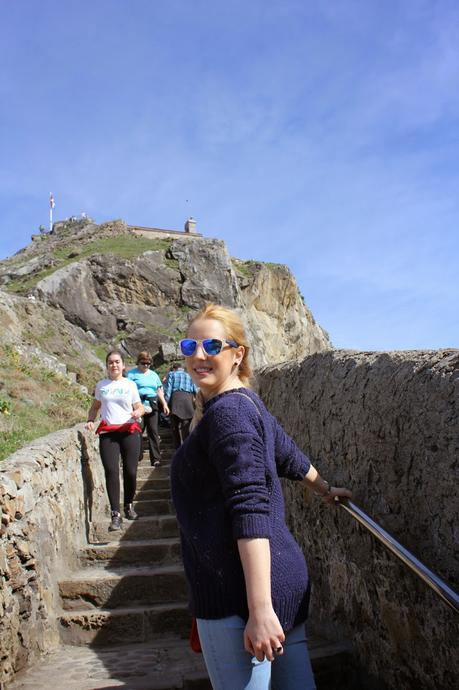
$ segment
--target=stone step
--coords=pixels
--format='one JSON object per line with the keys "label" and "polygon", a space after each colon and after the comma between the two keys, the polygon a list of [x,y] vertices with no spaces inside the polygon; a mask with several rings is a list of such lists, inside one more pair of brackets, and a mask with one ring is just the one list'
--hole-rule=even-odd
{"label": "stone step", "polygon": [[[139,461],[138,468],[147,467],[151,467],[149,455],[145,453]],[[161,459],[160,463],[170,465],[172,461],[172,455],[168,452],[161,452]]]}
{"label": "stone step", "polygon": [[135,500],[146,500],[163,499],[170,500],[171,493],[170,488],[158,489],[148,489],[142,488],[136,492]]}
{"label": "stone step", "polygon": [[177,537],[179,533],[179,529],[175,515],[145,515],[133,521],[123,520],[121,532],[110,532],[108,528],[110,522],[109,518],[102,522],[96,522],[92,524],[92,543],[103,543],[116,541],[119,539],[127,539],[130,541],[136,541],[140,539],[163,539],[167,537]]}
{"label": "stone step", "polygon": [[114,690],[119,687],[128,690],[211,690],[202,656],[191,651],[187,640],[177,637],[165,636],[161,639],[128,645],[94,646],[64,646],[40,660],[32,667],[18,674],[7,690],[89,690]]}
{"label": "stone step", "polygon": [[308,648],[317,688],[317,690],[334,690],[338,688],[341,690],[363,690],[357,678],[354,666],[352,660],[351,645],[339,642],[331,642],[315,636],[310,636],[308,640]]}
{"label": "stone step", "polygon": [[148,499],[145,500],[141,497],[137,497],[134,501],[134,510],[138,513],[140,517],[144,517],[148,515],[173,515],[175,511],[172,501],[165,498],[156,498],[152,500]]}
{"label": "stone step", "polygon": [[179,530],[175,515],[161,515],[159,516],[142,516],[134,521],[123,520],[121,534],[119,531],[111,532],[108,529],[110,522],[109,517],[104,521],[92,523],[92,543],[102,543],[118,541],[119,539],[134,540],[138,540],[173,537],[178,536]]}
{"label": "stone step", "polygon": [[100,610],[90,609],[79,611],[64,611],[59,618],[61,640],[63,644],[80,645],[95,645],[99,646],[125,644],[140,643],[173,634],[185,638],[189,637],[191,626],[191,619],[186,602],[169,604],[159,604],[152,606],[125,607],[112,610]]}
{"label": "stone step", "polygon": [[89,545],[80,553],[80,561],[83,566],[97,565],[105,563],[116,564],[150,564],[154,563],[158,565],[165,564],[179,563],[181,559],[180,539],[176,537],[163,539],[131,540],[120,538],[110,543]]}
{"label": "stone step", "polygon": [[[171,451],[167,450],[165,451],[161,448],[161,456],[160,458],[162,462],[167,462],[170,464],[172,460],[173,454]],[[140,457],[138,467],[150,466],[150,457],[148,452],[146,452]]]}
{"label": "stone step", "polygon": [[163,566],[136,567],[128,566],[111,567],[107,569],[96,567],[87,568],[73,573],[68,579],[64,579],[59,582],[59,590],[64,610],[80,611],[93,607],[98,607],[108,609],[115,609],[120,607],[150,605],[172,602],[184,602],[187,598],[187,589],[183,567],[178,564]]}
{"label": "stone step", "polygon": [[[8,690],[59,690],[63,687],[67,690],[114,690],[119,687],[128,690],[211,690],[202,655],[193,653],[189,647],[188,640],[175,636],[164,635],[147,642],[130,644],[103,646],[93,644],[86,646],[64,646],[39,660],[31,667],[19,673],[8,686]],[[353,675],[346,646],[332,644],[312,638],[309,645],[311,658],[318,690],[363,690]]]}
{"label": "stone step", "polygon": [[142,499],[134,501],[134,508],[136,512],[138,512],[139,516],[156,515],[172,515],[174,511],[173,503],[169,500],[163,499],[144,500]]}
{"label": "stone step", "polygon": [[[167,448],[165,449],[161,445],[161,462],[171,464],[174,453],[171,449]],[[139,467],[150,466],[150,457],[148,452],[145,452],[139,460]]]}
{"label": "stone step", "polygon": [[153,467],[150,465],[142,465],[142,464],[138,466],[137,477],[139,482],[146,479],[151,480],[157,478],[165,479],[169,480],[170,472],[170,466],[163,463],[157,467]]}
{"label": "stone step", "polygon": [[172,457],[175,453],[175,448],[174,444],[170,441],[166,440],[164,439],[165,438],[161,439],[160,444],[161,453],[168,454]]}
{"label": "stone step", "polygon": [[[175,448],[171,440],[167,439],[163,438],[160,438],[160,443],[159,447],[160,447],[161,454],[168,455],[171,457],[175,454]],[[149,445],[146,436],[143,439],[143,451],[142,458],[146,457],[149,458]]]}
{"label": "stone step", "polygon": [[145,478],[141,478],[137,475],[137,491],[149,490],[155,491],[166,490],[170,488],[170,483],[169,476],[165,477],[159,477],[155,471],[152,477]]}

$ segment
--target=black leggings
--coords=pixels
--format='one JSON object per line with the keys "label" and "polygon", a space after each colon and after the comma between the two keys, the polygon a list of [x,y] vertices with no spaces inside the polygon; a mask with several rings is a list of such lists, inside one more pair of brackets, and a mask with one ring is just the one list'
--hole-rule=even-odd
{"label": "black leggings", "polygon": [[[161,457],[160,450],[159,427],[159,412],[158,403],[156,398],[146,398],[142,400],[142,402],[151,406],[153,412],[149,413],[146,413],[142,419],[142,427],[146,429],[148,438],[149,448],[150,464],[153,465],[155,461],[160,461]],[[143,448],[140,449],[140,460],[143,455]]]}
{"label": "black leggings", "polygon": [[124,505],[132,503],[136,489],[137,470],[141,438],[139,432],[112,432],[99,435],[99,441],[100,453],[105,473],[106,484],[110,505],[112,511],[120,512],[120,478],[119,467],[121,454],[123,469]]}

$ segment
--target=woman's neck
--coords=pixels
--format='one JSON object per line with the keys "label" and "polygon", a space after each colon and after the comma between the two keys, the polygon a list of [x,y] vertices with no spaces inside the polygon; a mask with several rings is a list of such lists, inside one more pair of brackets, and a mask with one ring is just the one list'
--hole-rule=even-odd
{"label": "woman's neck", "polygon": [[241,380],[237,377],[230,377],[223,386],[219,387],[219,389],[214,391],[205,392],[201,390],[202,395],[204,402],[208,402],[208,401],[224,392],[238,388],[245,387]]}

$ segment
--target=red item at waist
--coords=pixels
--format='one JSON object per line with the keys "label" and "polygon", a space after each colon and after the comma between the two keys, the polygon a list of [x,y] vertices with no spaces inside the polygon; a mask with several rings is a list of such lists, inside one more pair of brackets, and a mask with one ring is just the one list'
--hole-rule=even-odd
{"label": "red item at waist", "polygon": [[136,421],[132,422],[130,421],[120,425],[109,424],[103,419],[98,426],[96,430],[97,434],[113,432],[124,432],[133,433],[138,432],[142,433],[142,430],[140,426]]}

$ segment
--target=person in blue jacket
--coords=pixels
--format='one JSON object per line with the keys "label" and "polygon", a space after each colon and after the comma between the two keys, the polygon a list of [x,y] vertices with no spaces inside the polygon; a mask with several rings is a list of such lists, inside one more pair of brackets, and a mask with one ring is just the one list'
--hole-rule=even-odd
{"label": "person in blue jacket", "polygon": [[164,414],[169,416],[169,408],[164,396],[162,382],[157,373],[151,369],[152,359],[150,353],[146,351],[141,351],[137,358],[137,366],[127,372],[127,378],[135,382],[137,386],[140,397],[145,409],[144,424],[148,435],[150,463],[153,466],[158,466],[161,460],[159,430],[159,408],[158,401],[161,403]]}
{"label": "person in blue jacket", "polygon": [[180,527],[183,561],[189,586],[190,610],[196,621],[205,662],[214,690],[313,690],[315,685],[307,648],[305,626],[308,610],[310,583],[304,555],[286,525],[280,476],[302,482],[330,504],[336,497],[352,495],[347,489],[332,486],[321,477],[308,458],[285,432],[250,387],[249,343],[238,315],[230,309],[210,303],[190,323],[186,338],[179,343],[188,371],[200,391],[197,397],[200,402],[193,420],[191,433],[174,455],[171,470],[172,495]]}

